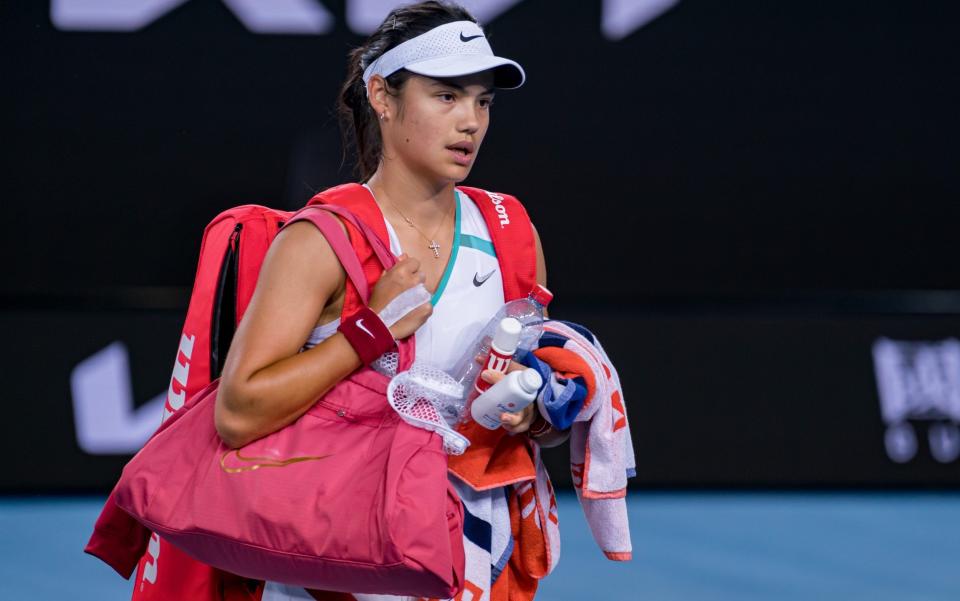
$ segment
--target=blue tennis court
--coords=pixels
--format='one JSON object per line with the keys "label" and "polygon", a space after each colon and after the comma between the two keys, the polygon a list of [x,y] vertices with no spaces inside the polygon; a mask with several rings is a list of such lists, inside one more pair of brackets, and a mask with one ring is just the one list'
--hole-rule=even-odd
{"label": "blue tennis court", "polygon": [[[563,545],[561,562],[556,572],[543,582],[538,598],[551,601],[592,599],[707,600],[789,600],[793,599],[960,600],[960,493],[716,493],[637,493],[630,496],[630,515],[635,554],[633,562],[620,564],[606,560],[594,544],[573,494],[563,494],[559,500]],[[21,497],[0,499],[0,600],[72,599],[78,601],[128,599],[130,586],[102,563],[81,551],[102,502],[102,498]]]}

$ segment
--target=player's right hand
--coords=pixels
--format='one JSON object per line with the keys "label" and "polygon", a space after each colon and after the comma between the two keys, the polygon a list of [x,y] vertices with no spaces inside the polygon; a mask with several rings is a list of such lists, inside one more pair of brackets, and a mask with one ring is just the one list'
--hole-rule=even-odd
{"label": "player's right hand", "polygon": [[[374,287],[368,306],[374,311],[379,313],[397,296],[415,285],[424,283],[426,278],[425,273],[420,270],[420,261],[403,253],[394,266],[385,271]],[[389,328],[395,339],[403,339],[414,333],[432,314],[432,305],[428,302],[411,311]]]}

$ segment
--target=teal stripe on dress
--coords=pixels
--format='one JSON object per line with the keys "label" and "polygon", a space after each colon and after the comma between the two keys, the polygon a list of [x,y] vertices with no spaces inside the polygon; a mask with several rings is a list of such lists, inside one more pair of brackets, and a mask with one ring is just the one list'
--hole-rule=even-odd
{"label": "teal stripe on dress", "polygon": [[440,282],[436,290],[431,299],[431,305],[436,306],[443,292],[452,273],[461,243],[461,218],[460,195],[459,191],[455,191],[455,233],[450,257]]}
{"label": "teal stripe on dress", "polygon": [[496,258],[496,253],[492,242],[469,234],[463,234],[461,238],[461,247],[471,248],[485,253],[495,258]]}

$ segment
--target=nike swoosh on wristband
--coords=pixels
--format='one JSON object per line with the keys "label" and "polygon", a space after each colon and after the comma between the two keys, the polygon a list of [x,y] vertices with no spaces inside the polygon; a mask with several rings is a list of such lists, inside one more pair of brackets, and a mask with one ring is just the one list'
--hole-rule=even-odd
{"label": "nike swoosh on wristband", "polygon": [[494,269],[481,277],[478,272],[474,275],[473,282],[474,286],[479,287],[485,283],[492,275],[497,269]]}
{"label": "nike swoosh on wristband", "polygon": [[460,32],[460,40],[463,42],[467,42],[477,38],[483,37],[483,34],[466,37],[464,36],[463,32]]}
{"label": "nike swoosh on wristband", "polygon": [[374,334],[362,324],[363,318],[356,320],[356,326],[362,330],[366,333],[372,338],[375,338]]}

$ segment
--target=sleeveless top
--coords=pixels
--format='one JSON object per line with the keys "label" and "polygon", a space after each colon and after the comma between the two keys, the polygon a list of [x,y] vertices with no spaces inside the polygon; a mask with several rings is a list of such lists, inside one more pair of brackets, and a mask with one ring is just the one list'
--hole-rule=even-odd
{"label": "sleeveless top", "polygon": [[[415,333],[416,358],[445,370],[452,368],[483,327],[504,303],[503,282],[491,237],[481,213],[469,196],[456,190],[454,238],[451,254],[438,286],[431,299],[434,308],[431,316]],[[303,588],[267,581],[261,601],[313,601],[311,597]],[[315,346],[336,332],[340,322],[339,318],[315,328],[304,345],[304,349]],[[354,594],[359,601],[401,601],[408,598],[386,595]],[[390,223],[385,219],[392,252],[398,257],[402,252],[397,235]],[[460,495],[474,494],[455,478],[450,478]]]}
{"label": "sleeveless top", "polygon": [[[456,191],[455,220],[453,246],[447,265],[436,290],[431,299],[434,308],[431,316],[415,333],[417,359],[422,360],[442,369],[450,369],[487,322],[503,304],[503,281],[490,235],[480,211],[468,195]],[[310,348],[335,333],[340,321],[336,319],[313,330],[304,347]],[[390,223],[385,219],[391,250],[398,257],[402,252],[397,235]]]}

